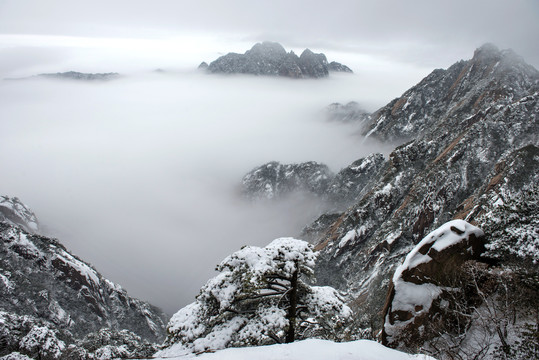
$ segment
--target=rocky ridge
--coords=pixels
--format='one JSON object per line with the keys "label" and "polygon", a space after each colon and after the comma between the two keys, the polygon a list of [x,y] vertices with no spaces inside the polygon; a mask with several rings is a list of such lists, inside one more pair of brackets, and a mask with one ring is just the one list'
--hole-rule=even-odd
{"label": "rocky ridge", "polygon": [[296,164],[281,164],[277,162],[270,162],[253,169],[242,178],[242,192],[245,197],[252,200],[271,199],[279,199],[296,192],[303,192],[310,193],[326,203],[326,208],[343,209],[350,204],[372,185],[371,180],[376,177],[386,160],[382,154],[372,154],[354,162],[349,166],[342,169],[335,175],[326,165],[315,162],[307,162]]}
{"label": "rocky ridge", "polygon": [[[508,333],[517,334],[537,313],[536,303],[539,293],[536,287],[527,285],[539,276],[537,267],[539,243],[538,227],[539,137],[537,118],[539,111],[539,72],[510,50],[498,50],[494,45],[486,44],[475,51],[471,60],[457,62],[446,70],[436,69],[418,84],[370,116],[361,119],[365,136],[392,143],[402,143],[386,159],[380,158],[375,169],[364,174],[366,180],[348,195],[343,190],[362,175],[351,171],[359,165],[348,167],[345,181],[335,182],[336,176],[330,181],[349,203],[344,211],[330,211],[305,228],[303,233],[317,243],[318,256],[316,274],[318,285],[328,285],[347,293],[349,304],[359,314],[356,325],[376,332],[382,329],[384,321],[380,314],[387,295],[391,293],[393,272],[425,236],[448,221],[462,219],[484,230],[485,250],[481,257],[462,258],[463,270],[460,284],[445,284],[465,289],[480,278],[488,286],[468,292],[452,292],[463,296],[464,300],[448,302],[449,306],[468,306],[471,311],[465,318],[437,315],[447,321],[426,337],[416,336],[414,342],[386,342],[407,351],[427,351],[441,358],[475,356],[479,352],[511,351],[519,345],[508,338]],[[502,294],[521,300],[510,310],[498,310],[508,316],[505,320],[490,319],[498,326],[488,328],[480,324],[487,306],[499,306]],[[399,338],[407,332],[418,334],[422,331],[420,321],[392,336]],[[337,119],[356,118],[353,108],[336,115]],[[479,347],[472,339],[479,334],[488,334]],[[501,324],[510,317],[519,320],[511,326]],[[505,289],[502,284],[513,284]]]}
{"label": "rocky ridge", "polygon": [[[65,345],[61,352],[89,334],[106,328],[113,332],[123,331],[134,339],[158,342],[164,338],[167,315],[157,308],[143,301],[130,297],[124,289],[104,277],[92,266],[72,254],[56,240],[25,229],[36,230],[37,219],[33,213],[17,199],[3,196],[1,211],[3,215],[0,222],[0,307],[4,321],[0,321],[0,342],[3,346],[0,355],[5,355],[13,351],[20,351],[35,355],[33,351],[43,345],[41,341],[49,335]],[[23,346],[20,340],[24,335],[37,346]],[[31,331],[39,332],[34,338]],[[16,218],[13,213],[22,214]]]}
{"label": "rocky ridge", "polygon": [[199,69],[203,69],[210,73],[237,74],[249,74],[263,76],[281,76],[293,78],[320,78],[327,77],[330,71],[351,73],[353,71],[346,66],[336,62],[332,62],[328,64],[327,57],[323,54],[317,54],[308,49],[304,50],[299,57],[292,51],[287,53],[283,46],[278,43],[272,42],[264,42],[256,44],[249,50],[243,54],[231,53],[220,57],[208,65],[204,62],[199,65]]}
{"label": "rocky ridge", "polygon": [[[381,329],[379,313],[391,283],[391,275],[404,258],[426,234],[452,219],[465,219],[484,230],[487,236],[487,248],[496,248],[502,252],[503,266],[510,266],[508,250],[518,244],[520,249],[539,249],[539,237],[536,230],[537,200],[538,167],[536,154],[539,144],[539,131],[537,122],[539,73],[511,51],[499,51],[490,44],[477,49],[472,60],[458,62],[447,70],[436,70],[402,96],[376,112],[365,128],[365,134],[386,141],[412,140],[394,149],[376,180],[376,184],[329,226],[318,240],[319,257],[317,275],[319,282],[348,292],[350,301],[362,316],[363,326]],[[500,226],[504,220],[495,220],[492,214],[501,212],[513,221],[514,234]],[[519,251],[520,264],[534,262],[538,251]],[[519,272],[537,271],[536,267],[517,267]],[[502,205],[509,198],[513,205],[509,207]]]}

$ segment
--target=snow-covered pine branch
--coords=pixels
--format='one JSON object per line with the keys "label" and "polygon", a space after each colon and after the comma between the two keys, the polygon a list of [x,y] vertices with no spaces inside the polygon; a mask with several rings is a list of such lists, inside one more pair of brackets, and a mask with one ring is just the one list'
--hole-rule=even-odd
{"label": "snow-covered pine branch", "polygon": [[191,351],[196,352],[234,347],[280,343],[313,337],[334,340],[342,340],[351,324],[352,312],[333,288],[310,286],[307,281],[313,276],[313,267],[316,256],[311,245],[304,241],[291,238],[279,238],[263,248],[250,246],[243,248],[224,259],[216,268],[220,273],[205,284],[194,302],[177,312],[172,318],[168,326],[169,335],[165,343],[168,348],[182,346]]}

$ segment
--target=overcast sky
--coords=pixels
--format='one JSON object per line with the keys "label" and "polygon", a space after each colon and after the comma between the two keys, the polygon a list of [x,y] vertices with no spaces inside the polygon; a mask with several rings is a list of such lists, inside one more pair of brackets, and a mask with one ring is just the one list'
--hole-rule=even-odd
{"label": "overcast sky", "polygon": [[[512,48],[534,66],[539,67],[539,0],[460,0],[444,1],[422,0],[369,0],[300,1],[280,0],[267,1],[253,0],[216,0],[194,1],[172,0],[106,0],[82,1],[60,0],[35,1],[17,0],[0,0],[0,34],[4,35],[4,47],[7,35],[15,34],[113,38],[128,38],[162,40],[181,37],[183,46],[198,46],[185,40],[188,36],[209,36],[222,40],[224,45],[230,39],[252,42],[263,40],[279,41],[290,47],[309,47],[324,50],[336,49],[358,53],[380,54],[392,59],[436,67],[446,67],[461,58],[469,58],[475,48],[486,42],[493,42],[501,48]],[[12,46],[17,42],[10,39]]]}

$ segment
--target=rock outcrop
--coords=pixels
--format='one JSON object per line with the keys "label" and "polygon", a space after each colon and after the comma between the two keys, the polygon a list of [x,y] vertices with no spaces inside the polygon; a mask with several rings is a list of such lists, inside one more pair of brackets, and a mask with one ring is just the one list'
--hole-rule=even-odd
{"label": "rock outcrop", "polygon": [[6,223],[19,226],[28,232],[33,233],[38,232],[39,226],[37,218],[33,211],[24,204],[16,197],[0,196],[0,222]]}
{"label": "rock outcrop", "polygon": [[342,169],[336,174],[332,173],[326,165],[315,162],[308,162],[296,164],[281,164],[277,162],[270,162],[252,170],[242,178],[242,192],[245,197],[253,200],[268,199],[279,199],[296,192],[307,192],[325,202],[328,208],[343,209],[354,202],[361,194],[374,185],[373,181],[386,162],[383,154],[372,154],[354,162],[349,166]]}
{"label": "rock outcrop", "polygon": [[26,230],[37,230],[37,220],[32,212],[16,198],[11,198],[4,196],[2,200],[2,218],[0,218],[0,313],[0,344],[4,347],[0,351],[0,356],[5,355],[12,351],[20,351],[32,354],[33,345],[23,346],[22,338],[26,337],[37,348],[43,346],[47,336],[56,339],[65,345],[62,351],[69,345],[91,333],[106,327],[112,331],[129,331],[133,336],[153,342],[161,341],[164,337],[167,317],[162,311],[146,302],[130,297],[124,289],[104,277],[92,266],[72,254],[56,240]]}
{"label": "rock outcrop", "polygon": [[273,199],[280,198],[294,192],[301,191],[308,192],[318,196],[322,196],[328,187],[330,181],[334,176],[327,166],[323,164],[315,162],[309,162],[297,164],[281,164],[278,162],[270,162],[254,169],[245,175],[242,180],[242,192],[247,198],[254,199]]}
{"label": "rock outcrop", "polygon": [[488,253],[500,259],[499,266],[513,266],[516,273],[537,274],[536,260],[539,237],[537,230],[537,201],[539,130],[537,119],[539,112],[539,73],[511,51],[500,51],[489,44],[475,51],[473,59],[456,63],[447,70],[436,70],[402,96],[376,112],[365,124],[364,133],[383,141],[407,142],[395,149],[370,181],[370,185],[339,217],[325,217],[334,221],[325,225],[325,231],[314,224],[319,252],[316,276],[320,285],[328,285],[348,292],[349,300],[359,314],[358,325],[364,327],[372,327],[375,331],[383,327],[379,314],[389,289],[391,278],[395,268],[425,235],[452,219],[463,219],[485,230]]}
{"label": "rock outcrop", "polygon": [[463,264],[470,260],[481,260],[481,255],[485,250],[485,240],[483,231],[476,227],[462,220],[453,220],[443,225],[429,234],[415,246],[395,272],[393,276],[383,314],[384,318],[384,325],[382,333],[382,344],[387,346],[408,348],[416,344],[422,344],[438,335],[433,327],[437,326],[436,318],[444,317],[445,322],[449,321],[450,313],[444,313],[444,309],[455,309],[457,304],[453,303],[456,298],[455,293],[462,290],[455,287],[457,278],[461,273]]}
{"label": "rock outcrop", "polygon": [[248,74],[264,76],[281,76],[295,78],[318,78],[327,77],[330,71],[353,72],[346,66],[335,62],[328,64],[325,54],[316,54],[308,49],[304,50],[299,57],[292,51],[287,53],[283,46],[278,43],[272,42],[256,43],[252,48],[243,54],[231,53],[220,57],[208,65],[207,71],[211,73],[236,74]]}

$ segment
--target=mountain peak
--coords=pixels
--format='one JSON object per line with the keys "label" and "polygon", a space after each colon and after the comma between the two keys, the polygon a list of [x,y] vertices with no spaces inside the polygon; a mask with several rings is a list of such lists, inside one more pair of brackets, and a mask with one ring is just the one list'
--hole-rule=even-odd
{"label": "mountain peak", "polygon": [[206,69],[210,73],[241,74],[247,74],[269,76],[280,76],[296,78],[321,78],[329,75],[329,71],[338,72],[345,72],[352,73],[352,70],[346,66],[339,63],[333,62],[329,65],[325,55],[321,53],[317,54],[308,49],[304,50],[299,58],[293,51],[287,52],[282,45],[276,42],[263,41],[265,42],[255,44],[252,48],[243,54],[233,53],[229,53],[223,56],[210,63]]}
{"label": "mountain peak", "polygon": [[286,51],[281,44],[276,42],[265,41],[261,43],[256,43],[251,49],[246,52],[246,54],[268,56],[286,56]]}
{"label": "mountain peak", "polygon": [[474,51],[474,54],[473,59],[478,59],[501,57],[501,52],[497,46],[491,43],[485,43]]}

